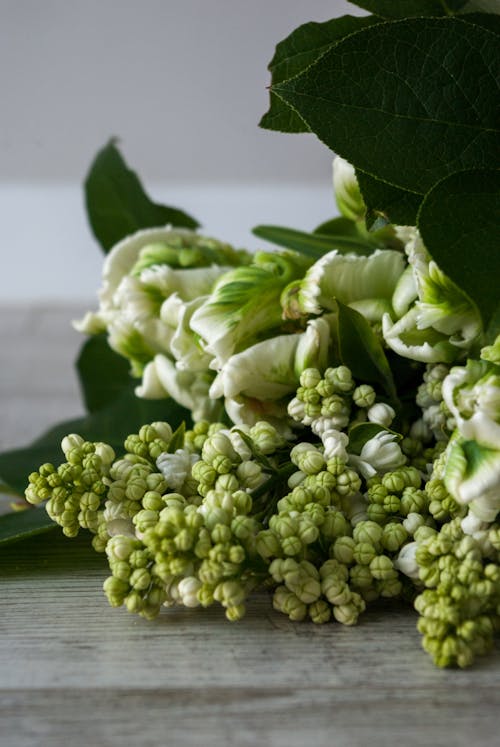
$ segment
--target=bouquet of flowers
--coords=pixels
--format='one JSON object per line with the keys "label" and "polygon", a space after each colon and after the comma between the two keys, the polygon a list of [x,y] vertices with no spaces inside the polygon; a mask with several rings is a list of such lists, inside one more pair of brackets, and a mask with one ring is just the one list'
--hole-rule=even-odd
{"label": "bouquet of flowers", "polygon": [[355,3],[374,14],[305,24],[279,43],[271,63],[270,107],[260,125],[272,130],[315,133],[337,155],[332,163],[334,192],[339,214],[310,232],[276,226],[258,226],[253,233],[280,248],[250,253],[199,233],[197,222],[183,211],[152,203],[112,140],[97,156],[84,183],[90,224],[106,254],[98,307],[74,325],[88,336],[77,363],[88,416],[56,426],[26,449],[0,454],[0,474],[11,489],[24,490],[28,504],[44,504],[46,511],[24,510],[1,519],[0,538],[5,541],[58,525],[69,538],[86,529],[97,552],[106,553],[111,571],[103,587],[110,604],[151,619],[168,605],[221,605],[231,622],[243,617],[248,596],[257,588],[271,589],[274,608],[298,621],[354,623],[369,604],[380,598],[401,598],[414,604],[424,647],[438,666],[465,666],[490,649],[500,622],[500,333],[498,222],[498,40],[500,21],[493,3],[458,0],[365,0]]}

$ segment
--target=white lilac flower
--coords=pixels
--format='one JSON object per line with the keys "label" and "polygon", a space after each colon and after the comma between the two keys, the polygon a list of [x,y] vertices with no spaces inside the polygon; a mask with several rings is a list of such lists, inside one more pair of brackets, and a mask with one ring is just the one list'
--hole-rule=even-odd
{"label": "white lilac flower", "polygon": [[195,576],[184,577],[178,584],[177,589],[177,594],[180,601],[184,606],[191,608],[199,606],[200,602],[198,598],[198,592],[202,586],[202,582]]}
{"label": "white lilac flower", "polygon": [[477,516],[470,512],[461,520],[461,527],[463,532],[468,535],[473,536],[480,532],[481,532],[488,528],[489,524],[483,521]]}
{"label": "white lilac flower", "polygon": [[192,467],[200,458],[199,454],[194,454],[184,449],[178,449],[173,453],[164,452],[157,458],[156,465],[167,481],[170,488],[177,492],[181,493],[183,485],[187,477],[191,476]]}
{"label": "white lilac flower", "polygon": [[373,423],[381,425],[388,428],[391,424],[396,414],[394,409],[386,403],[379,402],[370,407],[367,413],[368,420]]}
{"label": "white lilac flower", "polygon": [[365,443],[362,448],[359,456],[349,453],[349,463],[356,469],[366,478],[370,478],[377,474],[382,474],[389,471],[395,470],[405,464],[406,458],[402,452],[397,440],[397,435],[386,431],[381,431]]}
{"label": "white lilac flower", "polygon": [[407,576],[413,579],[419,579],[419,567],[416,558],[416,552],[418,548],[418,542],[410,542],[403,546],[396,557],[393,562],[395,568]]}
{"label": "white lilac flower", "polygon": [[164,355],[158,354],[146,366],[143,373],[142,382],[135,390],[136,396],[147,399],[159,399],[171,397],[182,406],[192,411],[193,420],[216,420],[221,415],[222,403],[213,400],[209,394],[210,387],[213,381],[213,373],[209,371],[193,371],[179,370],[171,359]]}
{"label": "white lilac flower", "polygon": [[124,509],[123,503],[109,500],[105,504],[103,515],[107,533],[111,537],[121,535],[129,537],[135,536],[135,529],[131,518]]}
{"label": "white lilac flower", "polygon": [[[293,297],[293,311],[288,307],[289,316],[301,314],[318,314],[325,310],[335,310],[337,300],[360,312],[371,321],[379,321],[385,313],[392,312],[391,300],[398,282],[406,266],[404,255],[397,251],[376,249],[369,257],[352,253],[342,254],[336,250],[327,253],[310,268],[298,286],[292,289]],[[287,301],[285,297],[285,310],[287,310]]]}
{"label": "white lilac flower", "polygon": [[336,429],[330,429],[325,431],[321,434],[321,438],[323,445],[325,459],[329,460],[334,457],[338,457],[347,461],[347,447],[349,440],[348,435]]}

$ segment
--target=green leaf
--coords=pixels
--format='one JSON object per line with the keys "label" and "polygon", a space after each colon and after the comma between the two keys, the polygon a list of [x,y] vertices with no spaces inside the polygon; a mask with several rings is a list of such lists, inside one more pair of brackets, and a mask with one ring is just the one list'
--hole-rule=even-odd
{"label": "green leaf", "polygon": [[175,453],[175,451],[182,448],[184,444],[185,429],[185,425],[184,420],[175,431],[172,435],[172,437],[169,443],[168,450],[169,453]]}
{"label": "green leaf", "polygon": [[471,13],[466,15],[461,15],[461,20],[480,26],[500,36],[500,16],[492,13]]}
{"label": "green leaf", "polygon": [[419,207],[423,198],[423,194],[419,194],[398,188],[374,177],[358,169],[356,174],[362,195],[367,207],[366,224],[371,229],[380,217],[392,223],[400,225],[414,225]]}
{"label": "green leaf", "polygon": [[[275,85],[300,73],[312,64],[332,45],[352,33],[373,24],[377,20],[370,17],[360,17],[344,16],[321,23],[311,22],[301,25],[276,46],[275,53],[268,67],[271,74],[271,85]],[[288,132],[307,132],[308,128],[300,116],[270,90],[270,108],[260,121],[259,126],[267,129]]]}
{"label": "green leaf", "polygon": [[369,231],[365,226],[366,221],[353,221],[344,217],[338,217],[325,222],[316,228],[313,233],[325,236],[340,237],[340,236],[347,237],[371,243],[374,251],[377,248],[388,248],[403,251],[403,246],[400,240],[396,237],[394,228],[389,223],[388,219],[379,214],[376,214],[373,221],[368,221]]}
{"label": "green leaf", "polygon": [[120,395],[125,388],[129,390],[135,385],[130,373],[130,366],[128,361],[110,348],[106,336],[102,334],[91,337],[83,344],[76,363],[83,398],[87,410],[92,413],[106,406]]}
{"label": "green leaf", "polygon": [[357,238],[360,236],[357,224],[353,221],[345,217],[335,217],[319,225],[313,232],[315,234],[319,234],[325,236],[341,236],[353,238]]}
{"label": "green leaf", "polygon": [[371,12],[377,13],[381,17],[389,19],[397,19],[415,16],[446,16],[461,9],[467,2],[467,0],[347,0],[353,4]]}
{"label": "green leaf", "polygon": [[485,326],[497,308],[499,299],[500,258],[499,243],[500,221],[500,170],[473,170],[459,172],[443,179],[426,195],[418,216],[418,225],[424,242],[431,255],[438,265],[476,304],[482,315]]}
{"label": "green leaf", "polygon": [[0,546],[46,532],[55,529],[57,526],[49,517],[44,508],[38,508],[14,512],[0,517]]}
{"label": "green leaf", "polygon": [[349,236],[322,235],[317,233],[307,233],[285,227],[266,225],[260,225],[251,230],[256,236],[284,248],[298,252],[314,259],[318,259],[331,251],[336,250],[341,253],[352,252],[363,255],[370,255],[376,247],[374,243],[362,238],[353,238]]}
{"label": "green leaf", "polygon": [[487,168],[498,159],[498,82],[500,78],[500,59],[496,34],[456,18],[415,18],[409,20],[384,23],[355,33],[332,47],[312,66],[298,76],[275,86],[273,90],[288,104],[294,107],[312,130],[324,143],[359,169],[400,189],[423,194],[444,176],[462,169]]}
{"label": "green leaf", "polygon": [[383,431],[391,434],[395,436],[395,440],[399,441],[403,438],[399,433],[375,423],[367,422],[363,423],[360,423],[352,427],[349,431],[349,446],[348,451],[356,455],[360,454],[363,447],[369,440],[373,438],[379,433]]}
{"label": "green leaf", "polygon": [[350,369],[355,379],[362,383],[379,383],[394,402],[397,400],[396,388],[388,361],[381,344],[368,322],[363,315],[338,301],[338,343],[341,362]]}
{"label": "green leaf", "polygon": [[86,207],[90,223],[95,236],[105,252],[109,251],[118,241],[140,229],[168,225],[193,229],[198,227],[198,222],[182,211],[152,202],[145,192],[136,174],[128,168],[112,139],[97,155],[91,166],[85,182]]}
{"label": "green leaf", "polygon": [[58,464],[65,460],[60,448],[61,438],[70,433],[77,433],[86,439],[92,441],[102,441],[111,445],[117,453],[123,452],[123,442],[128,435],[138,431],[142,425],[160,420],[167,421],[175,430],[182,422],[191,423],[190,413],[171,399],[157,400],[144,400],[135,396],[132,389],[125,389],[109,405],[82,418],[65,421],[53,427],[38,438],[29,446],[0,453],[0,474],[3,480],[20,494],[24,493],[28,476],[31,472],[37,470],[42,463],[49,462]]}

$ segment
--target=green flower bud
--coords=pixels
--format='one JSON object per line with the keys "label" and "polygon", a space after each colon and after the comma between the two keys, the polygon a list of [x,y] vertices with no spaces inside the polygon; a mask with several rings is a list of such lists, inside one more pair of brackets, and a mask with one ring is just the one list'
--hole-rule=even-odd
{"label": "green flower bud", "polygon": [[222,456],[227,458],[232,464],[238,464],[241,460],[234,449],[229,438],[222,433],[216,431],[216,433],[208,437],[203,445],[202,452],[202,459],[206,462],[213,465],[214,460],[218,457]]}
{"label": "green flower bud", "polygon": [[381,596],[385,598],[392,598],[400,596],[403,587],[401,582],[396,571],[394,571],[394,575],[386,578],[379,582],[379,591]]}
{"label": "green flower bud", "polygon": [[302,552],[303,546],[301,539],[297,536],[289,536],[282,539],[281,544],[282,549],[284,554],[290,556],[298,555]]}
{"label": "green flower bud", "polygon": [[338,429],[344,428],[348,425],[350,417],[350,408],[348,404],[342,396],[338,394],[334,394],[323,399],[321,406],[321,415],[326,418],[330,418],[332,427]]}
{"label": "green flower bud", "polygon": [[106,550],[109,558],[119,560],[125,560],[129,557],[133,550],[137,548],[139,544],[135,538],[128,537],[121,535],[117,535],[109,540]]}
{"label": "green flower bud", "polygon": [[325,515],[325,520],[321,527],[321,535],[327,540],[331,541],[339,537],[343,537],[351,532],[350,524],[342,513],[335,509],[329,509]]}
{"label": "green flower bud", "polygon": [[264,454],[273,454],[277,449],[286,445],[286,441],[282,435],[277,431],[275,427],[266,421],[260,421],[250,428],[250,436],[256,445],[257,448]]}
{"label": "green flower bud", "polygon": [[354,389],[352,397],[353,397],[353,402],[359,407],[364,408],[368,408],[372,406],[375,402],[376,396],[375,390],[371,386],[367,384],[362,385],[358,386]]}
{"label": "green flower bud", "polygon": [[354,470],[347,468],[342,473],[337,476],[336,491],[342,496],[353,496],[361,489],[361,478]]}
{"label": "green flower bud", "polygon": [[274,532],[270,530],[263,530],[257,535],[256,542],[256,549],[258,553],[262,558],[267,559],[280,554],[281,546]]}
{"label": "green flower bud", "polygon": [[395,570],[391,559],[388,556],[380,555],[373,558],[369,565],[370,572],[375,579],[383,580],[393,578]]}
{"label": "green flower bud", "polygon": [[270,520],[269,523],[270,528],[282,538],[284,538],[296,535],[298,528],[298,523],[295,517],[288,515],[279,514],[281,515],[273,515]]}
{"label": "green flower bud", "polygon": [[349,565],[353,562],[354,556],[355,542],[352,537],[346,536],[340,536],[335,542],[332,549],[333,557],[341,563],[345,565]]}
{"label": "green flower bud", "polygon": [[296,621],[304,620],[307,614],[307,605],[300,601],[295,594],[287,589],[285,586],[279,586],[275,591],[273,598],[273,608],[288,615],[291,620]]}
{"label": "green flower bud", "polygon": [[395,522],[392,522],[384,526],[383,531],[382,544],[385,550],[392,552],[397,552],[408,539],[408,533],[403,525]]}
{"label": "green flower bud", "polygon": [[331,617],[331,608],[325,600],[319,599],[311,604],[308,609],[308,613],[311,620],[316,624],[323,624],[329,621]]}
{"label": "green flower bud", "polygon": [[320,583],[317,579],[309,577],[301,584],[293,587],[293,590],[299,600],[306,604],[311,604],[318,600],[322,592],[322,587]]}
{"label": "green flower bud", "polygon": [[363,591],[369,589],[373,583],[373,577],[367,564],[366,565],[356,564],[350,568],[349,574],[351,586]]}
{"label": "green flower bud", "polygon": [[348,603],[334,606],[333,611],[334,616],[337,621],[345,625],[352,625],[356,624],[360,613],[364,611],[365,607],[364,600],[359,595],[352,591],[351,596],[351,601]]}
{"label": "green flower bud", "polygon": [[377,552],[382,548],[383,529],[377,523],[370,521],[361,521],[353,528],[353,536],[356,543],[360,543],[365,542],[373,545]]}
{"label": "green flower bud", "polygon": [[244,604],[232,606],[226,608],[225,614],[227,619],[231,622],[236,622],[242,619],[246,612],[246,608]]}
{"label": "green flower bud", "polygon": [[128,583],[112,576],[106,579],[103,585],[103,588],[106,595],[111,606],[118,607],[122,605],[129,588]]}
{"label": "green flower bud", "polygon": [[357,542],[354,547],[353,554],[354,561],[359,564],[368,566],[376,556],[376,552],[375,548],[371,543],[367,542]]}
{"label": "green flower bud", "polygon": [[301,387],[312,389],[316,387],[320,382],[322,377],[318,369],[314,368],[306,368],[301,374],[299,379]]}
{"label": "green flower bud", "polygon": [[254,461],[244,461],[237,467],[236,474],[238,480],[239,480],[241,487],[252,490],[260,486],[265,479],[265,475],[263,474],[261,465]]}
{"label": "green flower bud", "polygon": [[328,383],[332,385],[335,391],[346,393],[351,392],[354,386],[354,383],[350,369],[343,365],[333,368],[329,368],[325,371],[324,378]]}
{"label": "green flower bud", "polygon": [[351,592],[346,582],[334,576],[323,578],[321,582],[321,591],[332,605],[339,605],[348,604],[351,599]]}
{"label": "green flower bud", "polygon": [[242,515],[238,515],[231,521],[231,531],[236,538],[245,543],[249,540],[255,538],[260,527],[258,522],[252,517]]}
{"label": "green flower bud", "polygon": [[150,585],[151,581],[151,577],[148,571],[144,568],[136,568],[131,574],[129,582],[132,587],[137,590],[141,591],[147,589]]}

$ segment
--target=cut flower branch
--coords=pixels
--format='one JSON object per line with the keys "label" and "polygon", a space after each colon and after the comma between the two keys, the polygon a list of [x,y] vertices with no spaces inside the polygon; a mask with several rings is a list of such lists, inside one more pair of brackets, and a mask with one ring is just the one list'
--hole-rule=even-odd
{"label": "cut flower branch", "polygon": [[[498,16],[482,3],[411,1],[405,16],[390,3],[358,3],[376,15],[305,24],[279,43],[271,64],[270,108],[260,124],[272,130],[314,133],[335,151],[333,183],[339,217],[329,217],[313,231],[262,224],[253,233],[277,246],[251,253],[199,232],[196,220],[181,210],[152,202],[112,141],[96,157],[85,183],[90,225],[106,253],[98,305],[74,325],[88,337],[77,364],[88,416],[54,428],[30,447],[0,455],[0,474],[14,489],[28,477],[26,500],[47,512],[27,510],[0,529],[0,541],[21,537],[23,516],[40,516],[39,531],[47,529],[47,516],[70,538],[86,530],[96,551],[106,554],[111,572],[103,587],[110,604],[153,619],[164,606],[221,606],[230,622],[242,619],[251,592],[270,588],[274,608],[293,620],[352,625],[374,600],[399,598],[415,605],[423,646],[438,666],[465,666],[491,649],[500,624],[500,434],[499,177],[494,110],[498,108]],[[25,533],[37,531],[37,521],[30,517]]]}

